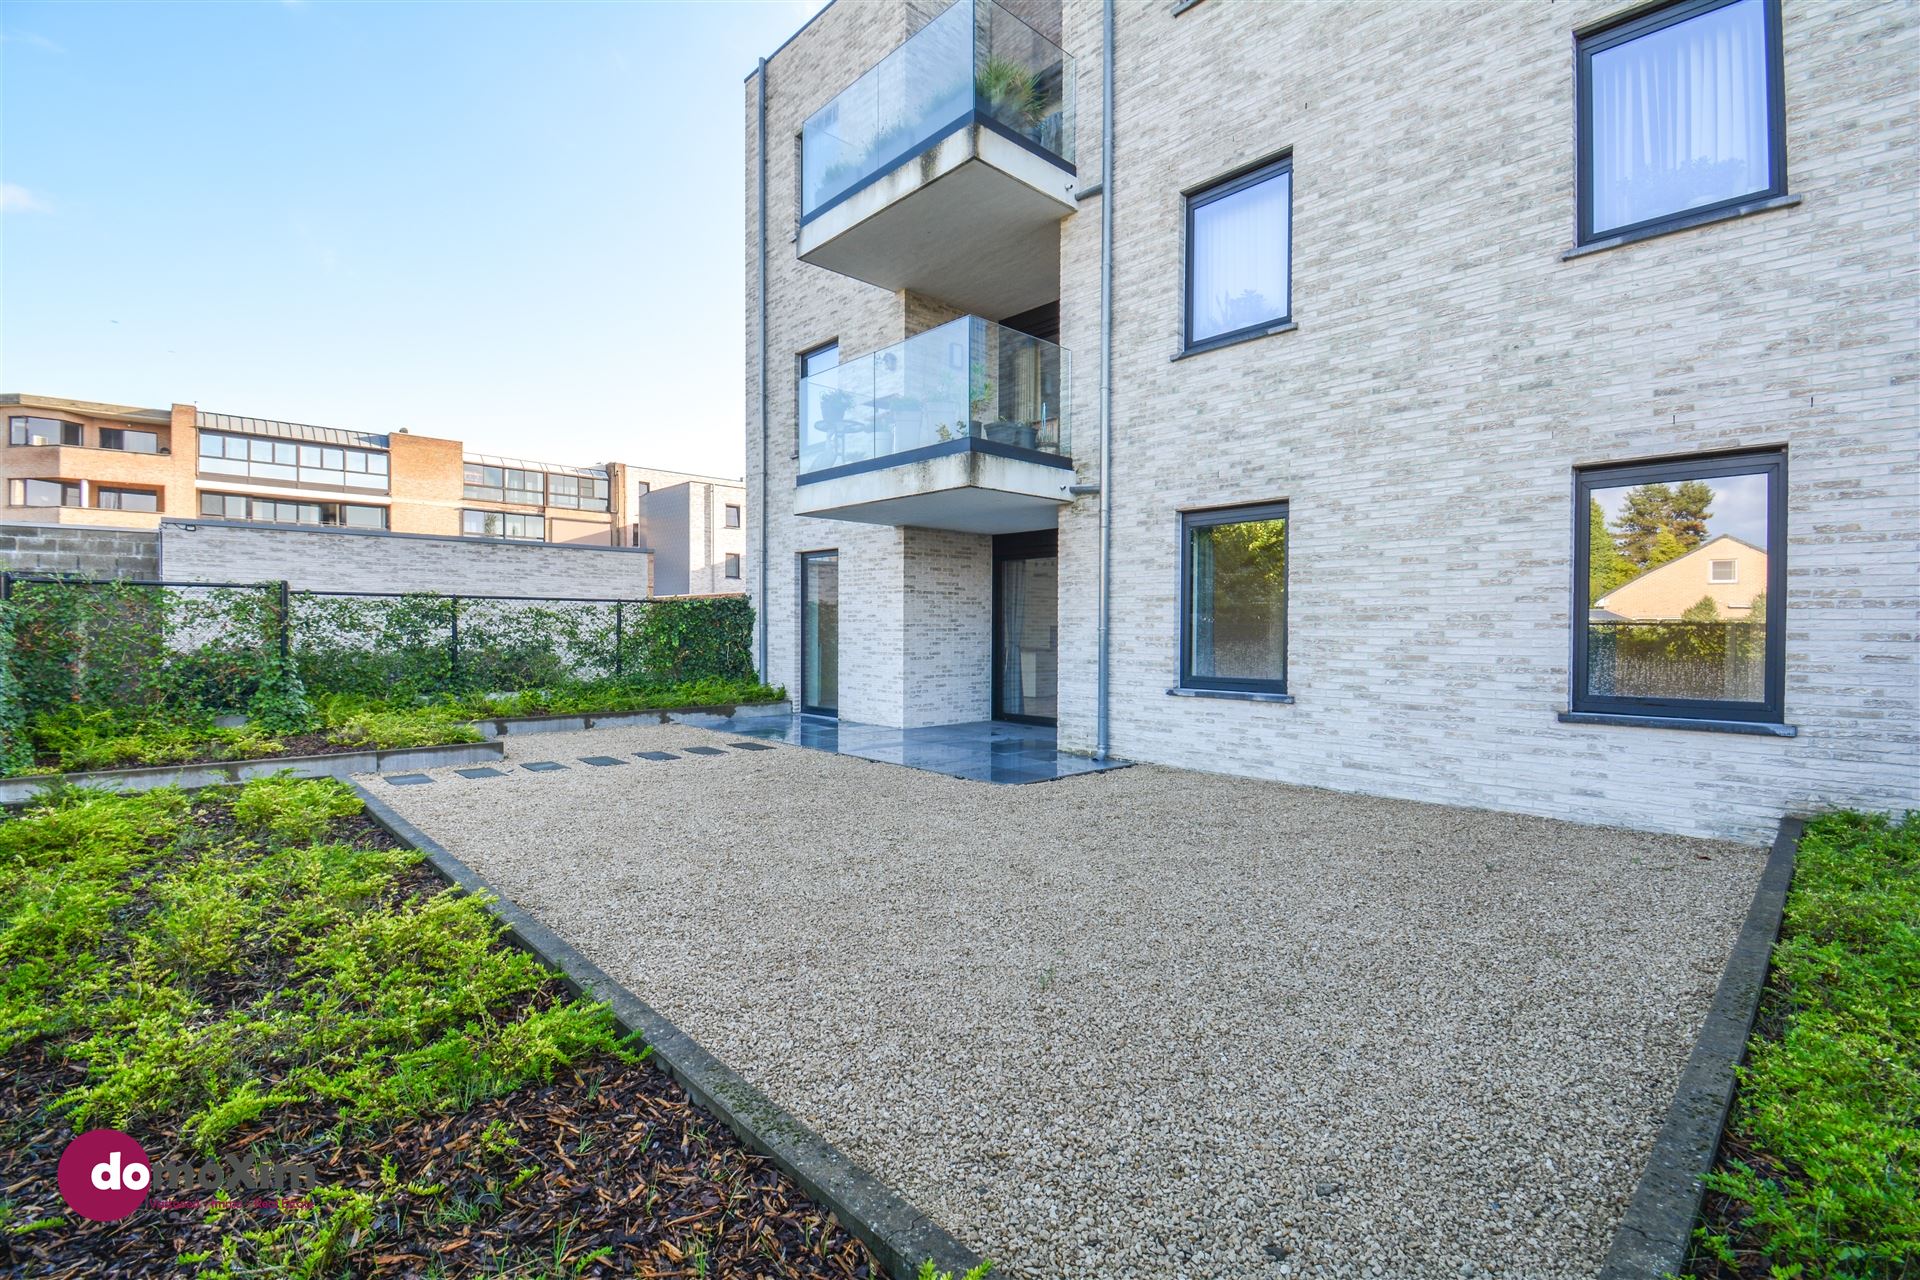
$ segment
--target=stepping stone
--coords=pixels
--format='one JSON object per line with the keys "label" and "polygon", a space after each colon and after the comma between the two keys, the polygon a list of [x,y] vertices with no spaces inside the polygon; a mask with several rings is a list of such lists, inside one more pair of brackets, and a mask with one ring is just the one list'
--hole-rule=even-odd
{"label": "stepping stone", "polygon": [[722,749],[708,746],[693,746],[682,748],[687,754],[709,756],[717,756],[725,754]]}
{"label": "stepping stone", "polygon": [[504,772],[490,767],[459,768],[454,771],[461,776],[475,779],[484,778],[494,778],[506,776]]}
{"label": "stepping stone", "polygon": [[592,766],[604,767],[626,764],[624,760],[608,756],[593,756],[581,758],[582,762]]}
{"label": "stepping stone", "polygon": [[394,786],[405,786],[429,784],[435,781],[425,773],[406,773],[408,774],[384,775],[384,780]]}
{"label": "stepping stone", "polygon": [[758,742],[734,742],[728,744],[738,750],[757,751],[763,751],[775,749],[772,745]]}
{"label": "stepping stone", "polygon": [[671,753],[660,751],[643,751],[634,753],[637,758],[652,761],[665,761],[678,759],[679,757]]}
{"label": "stepping stone", "polygon": [[531,762],[523,765],[523,768],[530,771],[541,772],[565,770],[567,766],[557,762]]}

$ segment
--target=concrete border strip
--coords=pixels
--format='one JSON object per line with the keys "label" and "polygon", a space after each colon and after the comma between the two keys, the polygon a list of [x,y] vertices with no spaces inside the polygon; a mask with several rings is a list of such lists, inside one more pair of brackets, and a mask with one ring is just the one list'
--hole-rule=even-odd
{"label": "concrete border strip", "polygon": [[505,744],[492,741],[277,757],[14,777],[0,779],[0,806],[25,803],[41,790],[56,785],[99,787],[125,792],[142,792],[172,785],[185,789],[234,784],[290,770],[297,778],[347,778],[355,774],[398,772],[493,763],[504,758]]}
{"label": "concrete border strip", "polygon": [[615,712],[565,713],[483,718],[470,722],[475,730],[494,738],[541,733],[576,732],[594,729],[673,723],[720,729],[772,719],[786,719],[792,714],[789,701],[781,702],[649,709]]}
{"label": "concrete border strip", "polygon": [[1704,1178],[1712,1169],[1735,1088],[1736,1076],[1755,1022],[1794,869],[1796,848],[1805,826],[1804,818],[1789,815],[1782,819],[1748,913],[1732,949],[1717,990],[1662,1127],[1600,1271],[1598,1280],[1649,1280],[1682,1272],[1704,1195]]}
{"label": "concrete border strip", "polygon": [[770,1159],[871,1249],[891,1277],[909,1280],[925,1259],[958,1276],[981,1263],[981,1257],[724,1064],[658,1012],[623,987],[561,937],[492,887],[484,878],[396,812],[361,783],[349,780],[372,819],[397,839],[422,852],[437,875],[466,892],[488,895],[492,912],[506,928],[508,941],[525,949],[557,973],[568,990],[608,1003],[623,1030],[640,1033],[663,1068],[702,1106],[729,1127],[746,1145]]}

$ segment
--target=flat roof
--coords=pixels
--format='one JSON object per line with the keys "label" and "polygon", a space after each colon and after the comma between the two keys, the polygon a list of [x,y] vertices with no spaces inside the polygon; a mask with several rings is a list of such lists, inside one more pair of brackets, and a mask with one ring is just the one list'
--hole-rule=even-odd
{"label": "flat roof", "polygon": [[92,416],[136,420],[166,425],[171,421],[171,409],[155,409],[18,393],[0,393],[0,406],[64,411]]}

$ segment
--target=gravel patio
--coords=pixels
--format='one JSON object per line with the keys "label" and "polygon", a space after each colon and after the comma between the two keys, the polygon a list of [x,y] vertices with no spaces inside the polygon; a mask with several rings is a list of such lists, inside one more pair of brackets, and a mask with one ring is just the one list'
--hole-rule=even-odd
{"label": "gravel patio", "polygon": [[792,746],[736,751],[739,736],[673,725],[508,738],[505,776],[473,778],[435,769],[427,786],[368,781],[389,803],[736,1069],[1014,1277],[1591,1277],[1644,1162],[1765,859],[1763,849],[1319,791],[1145,766],[1019,787],[986,785]]}

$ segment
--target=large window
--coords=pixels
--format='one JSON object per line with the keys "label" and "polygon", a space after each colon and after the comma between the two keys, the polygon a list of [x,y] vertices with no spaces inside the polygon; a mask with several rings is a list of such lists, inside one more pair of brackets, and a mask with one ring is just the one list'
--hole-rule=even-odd
{"label": "large window", "polygon": [[[546,505],[546,475],[538,471],[468,463],[464,469],[464,495],[470,499],[496,501],[537,506]],[[578,506],[576,490],[569,493],[573,501],[555,503],[555,505]],[[605,494],[603,481],[600,496],[604,503]],[[572,479],[567,476],[554,479]]]}
{"label": "large window", "polygon": [[387,491],[389,464],[386,453],[352,448],[305,444],[294,441],[203,431],[199,433],[199,470],[201,474],[243,476],[258,480],[336,488],[361,488]]}
{"label": "large window", "polygon": [[81,483],[55,480],[28,479],[9,481],[9,503],[21,507],[77,507],[83,505]]}
{"label": "large window", "polygon": [[1580,238],[1583,243],[1672,224],[1684,225],[1733,206],[1786,193],[1780,17],[1777,0],[1686,0],[1578,40]]}
{"label": "large window", "polygon": [[158,436],[156,432],[125,428],[101,428],[100,433],[100,448],[147,454],[158,453]]}
{"label": "large window", "polygon": [[607,511],[609,506],[609,481],[603,478],[591,476],[579,476],[551,473],[546,476],[548,493],[547,504],[554,507],[599,511]]}
{"label": "large window", "polygon": [[467,536],[488,537],[521,540],[544,541],[546,534],[544,518],[538,515],[471,510],[462,512],[462,533]]}
{"label": "large window", "polygon": [[1290,321],[1291,158],[1286,158],[1187,196],[1186,347],[1194,348],[1220,344],[1265,332]]}
{"label": "large window", "polygon": [[388,528],[388,511],[385,507],[363,504],[306,501],[253,497],[246,495],[202,491],[200,498],[200,514],[206,518],[269,523],[328,526],[380,530]]}
{"label": "large window", "polygon": [[1782,721],[1785,558],[1785,454],[1769,452],[1586,469],[1577,473],[1572,711],[1776,723]]}
{"label": "large window", "polygon": [[102,486],[95,486],[94,491],[94,504],[96,508],[146,513],[157,513],[159,509],[159,494],[152,490]]}
{"label": "large window", "polygon": [[846,406],[833,390],[810,385],[806,380],[816,375],[837,368],[839,364],[838,340],[821,345],[799,354],[797,374],[798,379],[796,453],[800,442],[806,438],[810,427],[832,417],[836,419],[844,415]]}
{"label": "large window", "polygon": [[1181,685],[1188,689],[1286,693],[1286,595],[1288,514],[1286,503],[1187,513],[1182,519],[1183,551]]}
{"label": "large window", "polygon": [[81,423],[35,416],[12,416],[10,420],[10,440],[12,445],[33,446],[62,445],[77,446],[83,444],[83,427]]}

